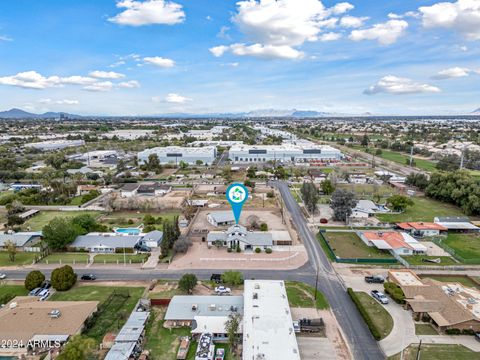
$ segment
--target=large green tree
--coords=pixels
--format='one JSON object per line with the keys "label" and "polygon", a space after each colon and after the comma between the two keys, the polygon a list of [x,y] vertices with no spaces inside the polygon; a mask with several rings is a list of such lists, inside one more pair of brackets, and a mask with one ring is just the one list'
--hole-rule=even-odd
{"label": "large green tree", "polygon": [[181,290],[189,294],[191,293],[197,284],[197,278],[194,274],[190,274],[188,273],[182,276],[179,281],[178,285]]}
{"label": "large green tree", "polygon": [[356,206],[357,202],[355,198],[355,193],[341,189],[336,189],[332,195],[330,205],[334,213],[334,220],[339,221],[346,221],[351,214],[352,213],[352,209]]}
{"label": "large green tree", "polygon": [[38,287],[42,284],[45,279],[45,277],[43,273],[37,270],[33,270],[27,274],[24,284],[26,289],[30,291]]}
{"label": "large green tree", "polygon": [[409,198],[405,196],[401,195],[393,195],[387,199],[387,203],[391,206],[393,210],[398,211],[405,211],[407,207],[415,205],[414,204],[414,202]]}
{"label": "large green tree", "polygon": [[43,227],[42,231],[43,235],[43,239],[46,243],[50,249],[57,250],[63,250],[74,241],[76,237],[84,233],[85,233],[85,229],[76,224],[73,224],[67,219],[59,217],[56,217]]}
{"label": "large green tree", "polygon": [[77,280],[77,275],[74,271],[72,267],[66,264],[65,266],[57,268],[52,271],[51,278],[51,283],[53,288],[58,291],[64,291],[68,290],[74,286]]}

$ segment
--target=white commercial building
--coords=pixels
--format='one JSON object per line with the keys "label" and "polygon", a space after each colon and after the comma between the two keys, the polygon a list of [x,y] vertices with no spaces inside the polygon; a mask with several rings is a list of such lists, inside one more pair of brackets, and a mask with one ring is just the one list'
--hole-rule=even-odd
{"label": "white commercial building", "polygon": [[272,129],[267,127],[261,126],[255,126],[254,129],[260,131],[263,136],[272,136],[279,137],[283,139],[295,140],[297,137],[295,134],[285,131],[277,129]]}
{"label": "white commercial building", "polygon": [[327,145],[307,144],[299,145],[290,144],[274,145],[244,145],[232,146],[229,151],[229,158],[235,163],[246,163],[271,161],[290,162],[327,161],[337,161],[342,159],[343,155],[340,150]]}
{"label": "white commercial building", "polygon": [[212,164],[216,156],[216,147],[212,146],[202,147],[187,147],[169,146],[167,147],[159,147],[148,149],[138,153],[138,160],[139,164],[143,164],[147,162],[150,154],[157,154],[157,155],[161,164],[171,163],[176,165],[183,161],[188,164],[194,164],[198,161],[202,161],[203,163],[208,165]]}
{"label": "white commercial building", "polygon": [[30,148],[34,148],[36,149],[45,151],[58,150],[64,149],[70,147],[74,147],[86,145],[84,140],[51,140],[53,141],[48,141],[40,142],[25,144],[25,147]]}
{"label": "white commercial building", "polygon": [[295,333],[293,327],[291,312],[287,296],[284,282],[277,280],[245,280],[244,287],[244,306],[243,329],[243,360],[262,359],[289,360],[301,360]]}
{"label": "white commercial building", "polygon": [[109,138],[113,138],[115,137],[119,139],[126,140],[133,140],[145,137],[149,137],[154,134],[154,130],[134,129],[119,129],[121,130],[116,130],[106,133],[102,134],[103,137]]}

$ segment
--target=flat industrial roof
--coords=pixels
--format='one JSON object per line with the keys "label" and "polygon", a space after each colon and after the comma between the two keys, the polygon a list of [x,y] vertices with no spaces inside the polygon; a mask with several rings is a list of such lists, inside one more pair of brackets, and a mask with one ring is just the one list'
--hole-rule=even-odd
{"label": "flat industrial roof", "polygon": [[388,273],[389,277],[393,277],[397,282],[399,285],[404,286],[422,286],[424,285],[420,278],[413,272],[407,269],[405,270],[390,270]]}
{"label": "flat industrial roof", "polygon": [[295,333],[293,327],[292,318],[284,283],[283,281],[273,280],[245,280],[244,287],[244,291],[245,305],[243,322],[243,360],[260,359],[291,360],[301,360]]}
{"label": "flat industrial roof", "polygon": [[219,296],[215,295],[209,296],[187,296],[177,295],[172,298],[165,314],[164,319],[167,320],[192,320],[197,316],[228,316],[236,308],[235,312],[242,314],[244,307],[244,300],[243,296]]}

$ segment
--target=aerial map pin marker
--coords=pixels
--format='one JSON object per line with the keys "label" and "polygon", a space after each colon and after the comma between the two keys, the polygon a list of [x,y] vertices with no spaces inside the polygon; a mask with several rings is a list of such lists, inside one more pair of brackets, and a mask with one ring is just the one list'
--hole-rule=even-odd
{"label": "aerial map pin marker", "polygon": [[227,189],[226,193],[226,197],[230,204],[235,218],[236,224],[238,224],[240,216],[244,202],[248,199],[248,190],[243,184],[239,183],[232,183]]}

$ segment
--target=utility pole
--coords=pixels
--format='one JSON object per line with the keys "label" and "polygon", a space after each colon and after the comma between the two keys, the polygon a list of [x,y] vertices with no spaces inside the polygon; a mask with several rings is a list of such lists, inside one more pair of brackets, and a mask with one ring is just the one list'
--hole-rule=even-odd
{"label": "utility pole", "polygon": [[413,159],[413,144],[411,147],[410,155],[410,159],[409,164],[410,162],[410,167],[412,167]]}
{"label": "utility pole", "polygon": [[318,288],[318,284],[319,268],[319,264],[317,267],[316,274],[315,287],[315,291],[314,298],[316,302],[317,299]]}
{"label": "utility pole", "polygon": [[462,170],[464,165],[464,153],[466,146],[464,146],[461,153],[460,166],[460,170]]}
{"label": "utility pole", "polygon": [[419,345],[417,351],[416,360],[419,360],[420,358],[420,354],[422,342],[422,340],[420,340]]}

